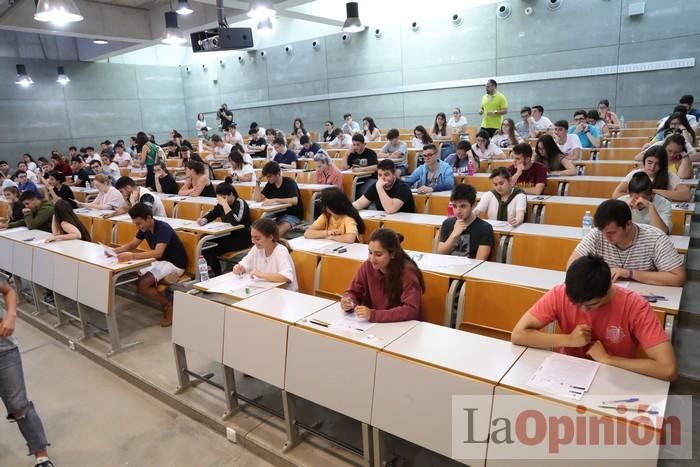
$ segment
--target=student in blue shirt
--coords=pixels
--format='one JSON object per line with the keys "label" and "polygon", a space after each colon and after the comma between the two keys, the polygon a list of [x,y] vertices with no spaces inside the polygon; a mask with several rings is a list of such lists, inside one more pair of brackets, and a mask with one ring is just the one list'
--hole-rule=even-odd
{"label": "student in blue shirt", "polygon": [[274,161],[278,163],[281,168],[286,169],[297,169],[297,157],[296,153],[288,148],[284,138],[277,136],[273,142],[273,146],[277,154],[274,156]]}
{"label": "student in blue shirt", "polygon": [[322,149],[318,143],[311,143],[309,135],[306,134],[301,136],[299,141],[301,145],[301,149],[299,151],[299,157],[312,157]]}
{"label": "student in blue shirt", "polygon": [[16,182],[19,190],[21,194],[27,191],[32,191],[36,193],[41,196],[37,187],[32,181],[28,179],[27,171],[22,170],[18,170],[15,174]]}
{"label": "student in blue shirt", "polygon": [[417,189],[418,193],[428,193],[442,191],[448,191],[452,189],[455,183],[452,167],[444,161],[440,160],[437,148],[435,144],[430,143],[423,146],[422,152],[425,163],[417,168],[411,175],[404,177],[404,182],[409,185],[418,184]]}
{"label": "student in blue shirt", "polygon": [[579,138],[582,148],[596,148],[601,146],[601,136],[599,130],[593,125],[587,123],[587,112],[584,110],[577,110],[574,114],[574,122],[575,126],[570,127],[567,132],[570,134],[576,134]]}

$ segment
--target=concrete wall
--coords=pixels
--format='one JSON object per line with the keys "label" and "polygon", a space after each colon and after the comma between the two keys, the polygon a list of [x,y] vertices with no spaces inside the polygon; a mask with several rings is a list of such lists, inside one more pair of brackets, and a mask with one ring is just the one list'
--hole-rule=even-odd
{"label": "concrete wall", "polygon": [[[361,3],[360,13],[364,21],[368,16],[371,29],[352,36],[350,43],[342,42],[340,33],[320,38],[320,48],[314,49],[309,40],[292,44],[292,54],[285,53],[284,46],[266,48],[266,58],[245,54],[241,64],[236,55],[209,59],[206,70],[198,63],[191,65],[191,71],[181,68],[184,90],[187,121],[192,135],[196,112],[214,112],[223,101],[235,110],[241,131],[252,121],[288,131],[295,116],[303,118],[308,129],[320,129],[327,118],[340,123],[344,112],[352,112],[357,121],[365,115],[373,116],[380,127],[407,127],[431,123],[437,111],[450,112],[453,106],[460,106],[472,125],[481,123],[477,113],[484,84],[446,89],[407,91],[406,86],[437,82],[607,66],[692,57],[700,60],[700,2],[683,0],[646,0],[646,13],[638,18],[627,16],[630,0],[564,0],[560,10],[548,11],[543,0],[512,0],[513,14],[507,19],[497,19],[495,3],[468,9],[438,6],[413,9],[397,0]],[[608,98],[616,111],[627,119],[655,118],[669,113],[681,94],[697,91],[697,68],[505,83],[499,88],[510,99],[510,117],[517,119],[521,105],[543,104],[550,119],[570,118],[575,108],[594,109],[599,98]],[[401,88],[397,92],[378,95],[345,97],[336,93],[373,90],[391,87]],[[452,13],[464,13],[464,23],[458,28],[451,24]],[[382,28],[382,38],[375,38],[374,27]],[[534,7],[534,15],[525,16],[524,8]],[[419,32],[412,31],[411,22],[419,21]],[[210,114],[209,125],[216,123]]]}
{"label": "concrete wall", "polygon": [[[48,155],[52,149],[66,151],[70,145],[99,147],[99,141],[125,139],[142,129],[155,135],[158,141],[164,141],[172,128],[186,128],[182,81],[179,68],[171,67],[119,65],[79,62],[63,62],[22,58],[0,58],[0,159],[16,162],[22,153],[28,152],[35,157]],[[22,88],[14,84],[16,63],[24,63],[36,84],[28,88]],[[66,87],[56,83],[56,65],[62,65],[72,81]]]}

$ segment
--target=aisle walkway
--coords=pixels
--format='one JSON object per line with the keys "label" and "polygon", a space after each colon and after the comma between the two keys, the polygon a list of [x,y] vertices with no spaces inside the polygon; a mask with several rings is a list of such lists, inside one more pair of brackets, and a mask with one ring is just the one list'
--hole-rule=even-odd
{"label": "aisle walkway", "polygon": [[[29,393],[44,423],[52,446],[50,451],[57,467],[79,467],[97,465],[104,467],[120,466],[141,467],[176,466],[189,467],[261,467],[270,465],[243,448],[229,442],[225,438],[163,404],[81,355],[68,349],[26,323],[18,320],[17,329]],[[26,456],[26,447],[16,425],[4,421],[4,407],[0,412],[0,466],[17,467],[33,465],[32,459]]]}

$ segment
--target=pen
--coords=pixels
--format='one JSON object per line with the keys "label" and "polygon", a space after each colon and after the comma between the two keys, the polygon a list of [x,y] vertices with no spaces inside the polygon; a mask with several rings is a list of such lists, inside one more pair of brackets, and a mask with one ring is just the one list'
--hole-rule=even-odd
{"label": "pen", "polygon": [[[653,409],[649,409],[629,407],[622,407],[622,410],[640,413],[647,413],[653,415],[658,415],[659,413],[657,410]],[[621,408],[620,407],[603,405],[599,405],[598,407],[607,409],[620,410]]]}
{"label": "pen", "polygon": [[629,403],[638,402],[640,398],[636,397],[625,399],[607,401],[603,401],[602,404],[606,405],[616,403]]}
{"label": "pen", "polygon": [[343,248],[340,249],[335,252],[339,254],[340,254],[348,252],[347,251],[347,249],[343,247]]}
{"label": "pen", "polygon": [[311,319],[309,322],[313,324],[314,324],[325,327],[329,327],[330,325],[331,324],[320,320],[315,319]]}

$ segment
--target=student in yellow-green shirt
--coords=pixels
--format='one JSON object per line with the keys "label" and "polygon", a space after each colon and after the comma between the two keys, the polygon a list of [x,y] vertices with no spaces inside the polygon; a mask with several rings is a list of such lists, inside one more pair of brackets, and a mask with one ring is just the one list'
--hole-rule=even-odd
{"label": "student in yellow-green shirt", "polygon": [[491,78],[486,85],[486,93],[482,98],[479,114],[483,116],[481,126],[481,130],[486,130],[491,138],[501,126],[503,115],[507,114],[508,103],[506,97],[497,90],[497,82]]}

